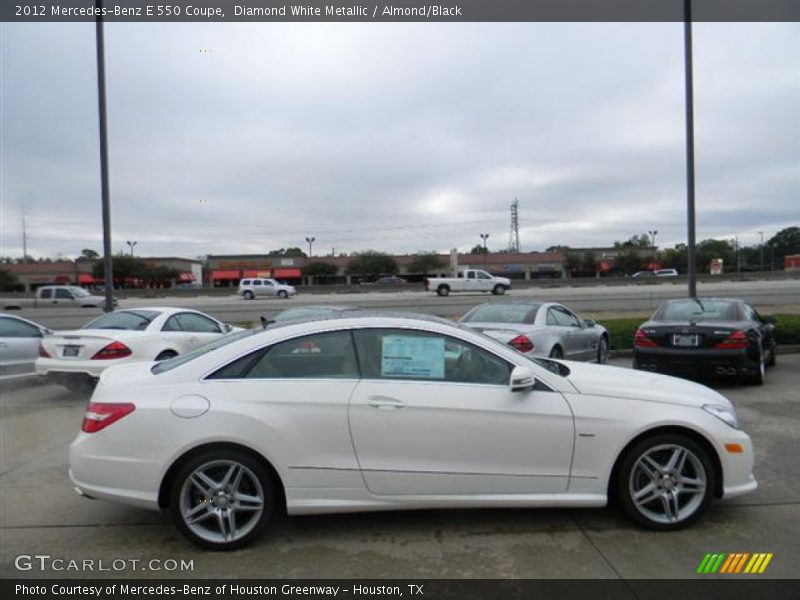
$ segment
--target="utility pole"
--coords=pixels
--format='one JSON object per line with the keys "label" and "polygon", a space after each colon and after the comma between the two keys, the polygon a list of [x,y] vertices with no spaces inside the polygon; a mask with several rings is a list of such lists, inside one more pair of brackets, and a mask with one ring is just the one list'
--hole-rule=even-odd
{"label": "utility pole", "polygon": [[508,247],[510,252],[514,252],[519,253],[520,249],[519,236],[519,218],[518,207],[519,203],[516,197],[511,205],[511,218]]}
{"label": "utility pole", "polygon": [[113,312],[113,271],[111,233],[110,198],[108,164],[106,96],[103,21],[102,16],[102,0],[95,0],[95,5],[98,10],[98,15],[96,19],[96,40],[98,91],[99,135],[101,178],[101,193],[103,232],[105,294],[104,312]]}
{"label": "utility pole", "polygon": [[652,270],[656,270],[657,249],[656,244],[656,236],[659,232],[656,230],[649,230],[648,232],[652,238],[653,254],[652,266]]}
{"label": "utility pole", "polygon": [[696,298],[697,294],[696,283],[696,240],[695,189],[693,90],[691,0],[684,0],[684,42],[685,64],[685,102],[686,124],[686,154],[687,176],[687,264],[688,294],[690,298]]}
{"label": "utility pole", "polygon": [[487,247],[487,240],[490,234],[486,233],[481,233],[479,234],[482,240],[484,252],[483,251],[484,258],[483,263],[484,261],[484,270],[486,269],[487,263],[487,256],[488,252]]}

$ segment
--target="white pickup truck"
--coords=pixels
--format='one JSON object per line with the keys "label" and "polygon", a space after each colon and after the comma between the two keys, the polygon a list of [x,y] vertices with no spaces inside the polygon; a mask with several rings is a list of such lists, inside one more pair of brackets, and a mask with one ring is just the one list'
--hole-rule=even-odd
{"label": "white pickup truck", "polygon": [[490,292],[495,295],[501,295],[511,288],[511,283],[509,279],[501,277],[496,277],[483,270],[473,269],[463,269],[458,272],[458,277],[434,277],[426,280],[426,290],[435,292],[440,296],[447,296],[452,292]]}
{"label": "white pickup truck", "polygon": [[[85,307],[100,308],[104,307],[105,297],[96,296],[77,286],[62,285],[60,286],[44,286],[37,289],[35,297],[31,298],[25,297],[10,298],[8,297],[0,299],[0,304],[3,310],[17,310],[33,308],[60,307]],[[114,307],[118,302],[114,300]]]}

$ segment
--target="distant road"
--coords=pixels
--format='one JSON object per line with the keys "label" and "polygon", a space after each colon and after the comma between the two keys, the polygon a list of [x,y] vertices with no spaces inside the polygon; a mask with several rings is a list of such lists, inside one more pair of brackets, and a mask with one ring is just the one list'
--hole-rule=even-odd
{"label": "distant road", "polygon": [[[244,300],[235,295],[162,298],[131,298],[120,301],[120,307],[165,306],[180,306],[205,311],[226,322],[243,323],[256,323],[261,315],[269,318],[284,308],[312,304],[340,304],[379,309],[413,311],[452,318],[459,317],[472,307],[486,301],[504,299],[487,294],[455,294],[443,298],[417,289],[413,291],[300,295],[287,300],[271,299]],[[665,299],[685,297],[687,292],[685,283],[660,283],[656,285],[549,287],[512,290],[505,298],[532,298],[561,302],[588,316],[598,313],[650,313]],[[769,312],[771,307],[800,305],[800,280],[779,280],[774,281],[720,282],[698,283],[698,295],[703,296],[732,296],[745,299]],[[34,309],[13,312],[52,328],[65,329],[79,327],[102,312],[95,309]]]}

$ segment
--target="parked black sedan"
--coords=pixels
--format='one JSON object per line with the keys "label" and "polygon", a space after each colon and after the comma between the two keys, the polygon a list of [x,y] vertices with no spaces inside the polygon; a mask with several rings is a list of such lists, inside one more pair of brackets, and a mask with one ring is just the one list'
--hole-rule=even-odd
{"label": "parked black sedan", "polygon": [[776,360],[775,317],[763,317],[749,304],[739,299],[719,298],[697,298],[666,301],[653,315],[650,320],[640,325],[634,336],[634,368],[683,376],[727,376],[738,377],[757,385],[763,383],[766,366],[773,366]]}

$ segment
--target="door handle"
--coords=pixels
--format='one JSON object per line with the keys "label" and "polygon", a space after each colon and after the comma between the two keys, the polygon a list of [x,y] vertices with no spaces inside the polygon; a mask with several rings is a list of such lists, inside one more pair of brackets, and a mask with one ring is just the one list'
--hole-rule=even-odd
{"label": "door handle", "polygon": [[381,409],[399,409],[404,407],[404,403],[401,401],[393,398],[382,396],[373,396],[368,399],[369,406]]}

